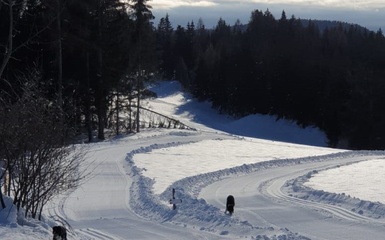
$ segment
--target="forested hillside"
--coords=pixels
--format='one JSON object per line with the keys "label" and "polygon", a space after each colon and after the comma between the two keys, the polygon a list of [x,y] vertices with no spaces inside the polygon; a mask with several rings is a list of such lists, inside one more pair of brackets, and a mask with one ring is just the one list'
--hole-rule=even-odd
{"label": "forested hillside", "polygon": [[[145,0],[137,0],[123,3],[118,0],[102,0],[98,1],[86,0],[1,0],[0,5],[0,200],[0,209],[7,207],[2,195],[11,196],[18,211],[24,209],[23,214],[40,219],[45,204],[54,197],[70,189],[75,189],[85,177],[80,169],[85,151],[77,147],[69,147],[76,137],[83,134],[88,137],[88,141],[93,141],[95,136],[102,141],[105,137],[105,128],[115,128],[118,135],[122,124],[129,131],[140,131],[140,99],[145,96],[144,83],[156,71],[155,32],[150,21],[154,18]],[[128,124],[121,123],[120,113],[124,107],[129,114],[124,118]]]}
{"label": "forested hillside", "polygon": [[[138,131],[149,124],[141,120],[141,99],[151,95],[145,88],[146,83],[153,79],[177,79],[198,99],[211,101],[214,107],[223,113],[238,117],[256,113],[267,114],[295,121],[302,126],[317,126],[327,134],[330,146],[340,146],[355,149],[385,149],[385,77],[385,40],[382,31],[373,32],[356,25],[338,24],[334,26],[316,21],[304,21],[295,17],[287,17],[285,11],[278,20],[268,11],[255,10],[251,12],[250,21],[244,24],[238,22],[231,25],[220,19],[214,29],[205,29],[204,20],[188,23],[184,26],[173,26],[168,15],[155,20],[147,0],[134,0],[123,3],[117,0],[47,0],[39,1],[5,0],[0,2],[0,79],[2,123],[8,122],[7,113],[22,99],[26,102],[25,93],[31,83],[38,85],[39,93],[50,102],[46,107],[57,107],[62,113],[51,118],[70,128],[76,135],[85,134],[91,142],[95,132],[98,139],[104,139],[105,129],[113,129],[115,134]],[[0,135],[5,137],[4,123]]]}
{"label": "forested hillside", "polygon": [[[44,92],[46,97],[65,112],[64,122],[71,126],[78,133],[86,132],[91,142],[93,131],[97,130],[98,139],[104,139],[104,129],[111,126],[114,121],[111,116],[123,107],[121,101],[131,105],[139,99],[137,92],[143,92],[143,82],[156,71],[155,40],[155,32],[150,21],[154,18],[145,0],[134,0],[129,4],[116,0],[91,1],[87,0],[45,0],[41,1],[8,0],[0,2],[0,52],[1,56],[0,87],[3,103],[10,106],[20,98],[26,83],[35,80]],[[130,130],[139,125],[134,111],[130,115],[131,125],[126,127]],[[125,96],[124,99],[117,96]]]}
{"label": "forested hillside", "polygon": [[[357,25],[322,21],[303,21],[294,17],[287,18],[285,12],[277,19],[268,11],[255,10],[251,14],[249,23],[245,26],[238,23],[231,26],[221,19],[213,30],[206,30],[201,21],[196,25],[189,23],[186,28],[178,26],[172,35],[174,40],[174,51],[164,55],[162,61],[166,75],[175,70],[175,78],[181,80],[190,91],[199,99],[211,101],[220,112],[236,116],[243,116],[256,113],[267,114],[295,121],[302,126],[317,126],[327,134],[330,146],[337,146],[355,149],[384,149],[385,145],[385,65],[385,39],[381,30],[373,32]],[[167,24],[161,21],[158,28],[158,34],[164,36]],[[324,27],[328,25],[335,25],[335,27]],[[171,64],[170,59],[176,60]]]}

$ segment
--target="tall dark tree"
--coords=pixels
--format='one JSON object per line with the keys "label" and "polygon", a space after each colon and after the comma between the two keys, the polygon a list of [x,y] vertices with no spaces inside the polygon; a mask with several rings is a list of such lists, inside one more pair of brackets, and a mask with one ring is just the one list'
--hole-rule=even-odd
{"label": "tall dark tree", "polygon": [[166,16],[161,18],[158,25],[157,30],[157,41],[158,49],[160,57],[160,63],[159,67],[160,69],[160,73],[163,77],[167,79],[172,79],[174,76],[175,66],[175,57],[172,50],[173,46],[173,28],[171,23],[169,19],[169,15],[167,13]]}
{"label": "tall dark tree", "polygon": [[14,20],[15,18],[14,13],[15,1],[13,0],[10,0],[6,1],[2,1],[0,6],[4,6],[4,8],[0,8],[2,22],[5,23],[9,23],[5,25],[1,24],[1,28],[5,33],[4,29],[5,31],[8,27],[8,33],[3,35],[6,37],[2,37],[1,41],[6,44],[2,44],[3,48],[1,54],[3,55],[2,57],[2,61],[0,67],[0,80],[1,80],[5,69],[12,55],[13,50],[14,52],[13,45],[13,38],[15,29],[14,28]]}
{"label": "tall dark tree", "polygon": [[155,69],[156,65],[155,47],[155,43],[153,27],[151,22],[154,18],[154,17],[150,9],[153,7],[147,4],[147,0],[131,0],[132,4],[130,7],[132,12],[131,16],[132,16],[134,22],[133,43],[133,47],[131,53],[131,67],[136,74],[136,78],[137,82],[136,87],[137,88],[136,131],[139,132],[140,130],[140,106],[141,92],[143,87],[143,83],[145,79],[149,78]]}
{"label": "tall dark tree", "polygon": [[[95,106],[96,110],[98,129],[98,139],[104,139],[104,129],[107,124],[107,113],[108,103],[107,99],[111,91],[115,89],[119,83],[119,78],[126,73],[128,62],[128,44],[130,32],[128,30],[130,23],[126,10],[126,5],[116,0],[111,0],[107,1],[82,1],[80,4],[75,1],[69,6],[70,10],[68,17],[69,24],[67,26],[69,31],[67,44],[70,46],[71,52],[67,52],[66,58],[75,58],[65,63],[69,68],[76,69],[76,79],[73,83],[73,91],[78,93],[81,104],[85,104],[84,111],[88,132],[89,140],[91,140],[92,118],[91,105]],[[113,38],[109,37],[112,35],[116,36]],[[77,120],[80,117],[74,116]]]}
{"label": "tall dark tree", "polygon": [[195,37],[196,31],[194,22],[187,22],[187,29],[179,25],[178,26],[175,32],[175,44],[174,48],[176,60],[176,78],[186,87],[191,87],[192,84],[195,78],[195,72],[198,58],[195,53],[196,39]]}

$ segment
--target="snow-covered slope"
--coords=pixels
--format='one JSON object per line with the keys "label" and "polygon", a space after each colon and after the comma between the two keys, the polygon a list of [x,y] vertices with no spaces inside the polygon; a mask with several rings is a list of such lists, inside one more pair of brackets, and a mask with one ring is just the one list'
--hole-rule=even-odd
{"label": "snow-covered slope", "polygon": [[327,147],[327,139],[324,133],[313,127],[301,128],[293,122],[282,119],[278,119],[274,116],[262,115],[250,115],[243,118],[237,119],[232,118],[225,115],[220,115],[212,109],[210,102],[198,102],[192,99],[189,94],[182,92],[181,86],[178,82],[173,81],[155,85],[150,89],[158,94],[158,98],[148,102],[148,106],[161,113],[173,116],[181,121],[185,121],[193,127],[202,130],[217,130],[232,134],[248,137],[293,143],[324,147]]}
{"label": "snow-covered slope", "polygon": [[[381,161],[383,152],[353,152],[325,147],[325,135],[315,128],[301,129],[294,124],[267,116],[251,116],[241,119],[234,119],[219,115],[209,107],[208,103],[197,102],[184,93],[177,82],[162,82],[152,88],[158,93],[158,98],[146,101],[146,107],[179,120],[198,130],[194,131],[174,129],[146,129],[135,135],[119,137],[99,143],[90,144],[86,157],[90,178],[78,189],[54,200],[47,207],[45,213],[47,217],[43,224],[37,224],[33,221],[24,219],[25,225],[16,222],[16,217],[11,208],[0,211],[0,239],[51,239],[50,228],[53,224],[63,224],[68,227],[70,239],[331,239],[324,234],[333,228],[335,239],[367,239],[385,234],[381,227],[382,203],[372,204],[366,201],[355,202],[345,194],[330,194],[326,197],[317,190],[309,189],[306,182],[319,171],[339,166],[338,178],[332,175],[328,178],[344,181],[343,175],[351,176],[344,169],[344,165],[366,160]],[[224,214],[224,202],[228,193],[236,196],[236,213],[231,217]],[[183,200],[174,211],[169,203],[172,188],[176,188],[176,198]],[[353,224],[361,234],[345,229]],[[371,188],[375,191],[382,187],[371,182]],[[360,178],[361,187],[367,180]],[[340,206],[327,207],[331,204]],[[377,212],[369,211],[375,208]],[[336,181],[335,186],[341,185]]]}

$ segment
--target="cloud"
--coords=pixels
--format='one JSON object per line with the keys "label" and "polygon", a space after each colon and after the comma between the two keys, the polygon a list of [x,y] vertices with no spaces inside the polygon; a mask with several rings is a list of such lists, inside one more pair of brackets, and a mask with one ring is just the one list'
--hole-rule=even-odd
{"label": "cloud", "polygon": [[152,0],[148,2],[153,8],[153,12],[157,19],[169,14],[171,20],[174,27],[178,25],[184,26],[191,21],[197,22],[200,18],[209,29],[218,23],[219,18],[223,19],[229,24],[233,24],[238,19],[243,23],[248,23],[252,11],[256,9],[264,11],[268,8],[276,18],[280,18],[282,10],[285,10],[287,16],[293,15],[297,18],[305,19],[328,20],[342,21],[361,25],[375,31],[381,28],[385,31],[385,0],[207,0],[203,1],[185,0]]}
{"label": "cloud", "polygon": [[154,8],[170,9],[180,7],[186,6],[195,7],[210,7],[219,6],[224,7],[227,5],[252,4],[252,3],[261,4],[269,4],[280,5],[278,4],[305,6],[322,7],[331,8],[329,7],[337,8],[353,10],[373,10],[378,9],[384,7],[384,0],[237,0],[217,0],[205,1],[183,0],[152,0],[150,4],[152,4]]}
{"label": "cloud", "polygon": [[164,9],[169,9],[181,7],[212,7],[217,5],[218,4],[212,1],[198,1],[190,0],[192,1],[180,0],[153,0],[150,4],[153,8]]}
{"label": "cloud", "polygon": [[384,0],[251,0],[256,3],[275,4],[285,4],[289,5],[292,4],[309,6],[330,8],[330,7],[343,9],[356,10],[374,10],[380,8],[384,6]]}

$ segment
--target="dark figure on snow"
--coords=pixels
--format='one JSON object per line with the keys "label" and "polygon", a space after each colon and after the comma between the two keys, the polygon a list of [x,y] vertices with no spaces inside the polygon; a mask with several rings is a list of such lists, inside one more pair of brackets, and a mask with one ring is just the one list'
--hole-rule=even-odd
{"label": "dark figure on snow", "polygon": [[53,240],[67,240],[67,237],[66,228],[62,226],[54,226],[53,228],[52,226],[53,232]]}
{"label": "dark figure on snow", "polygon": [[229,213],[231,216],[234,211],[235,201],[233,196],[231,195],[230,194],[227,198],[226,205],[226,209],[225,213],[229,212]]}

